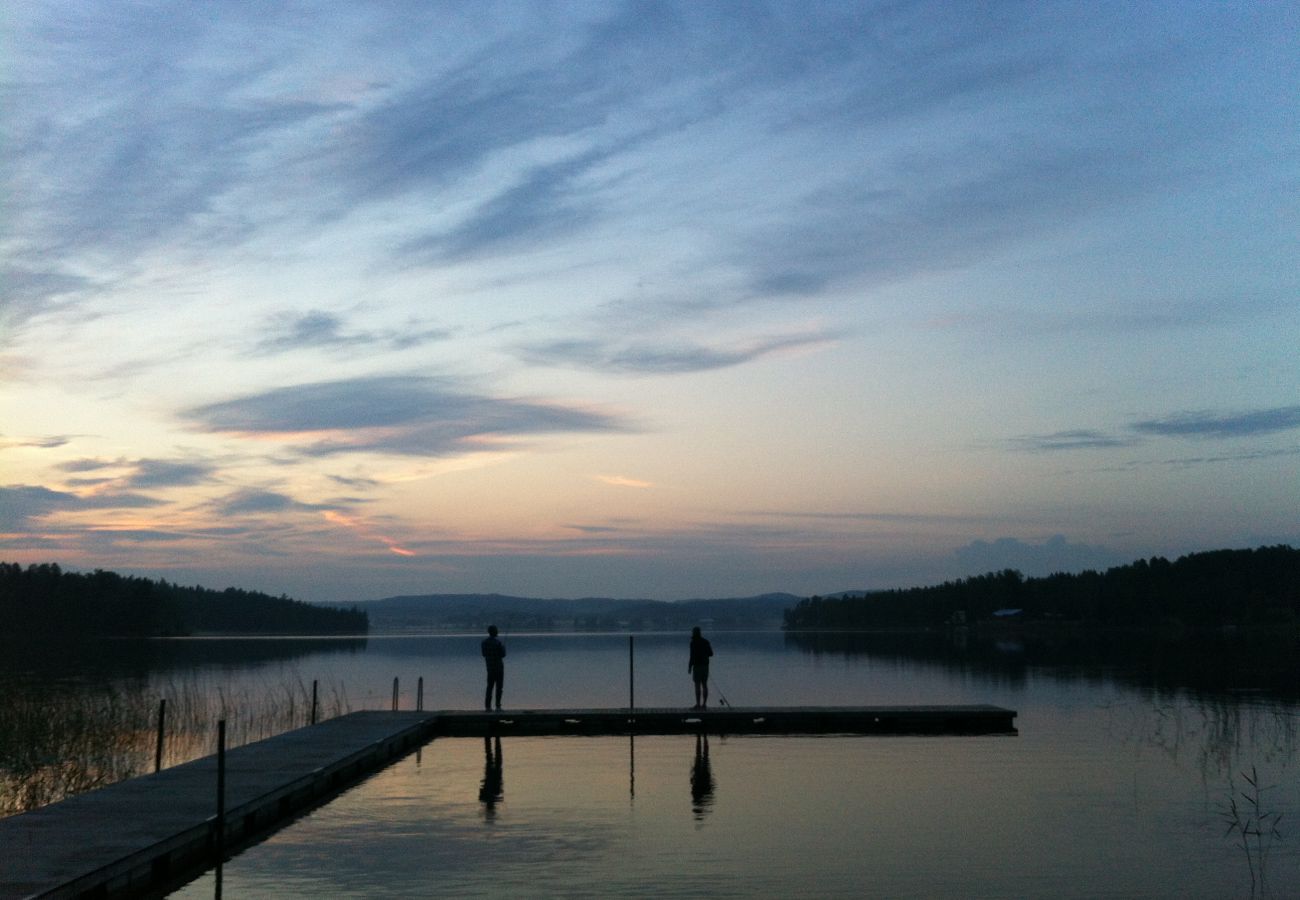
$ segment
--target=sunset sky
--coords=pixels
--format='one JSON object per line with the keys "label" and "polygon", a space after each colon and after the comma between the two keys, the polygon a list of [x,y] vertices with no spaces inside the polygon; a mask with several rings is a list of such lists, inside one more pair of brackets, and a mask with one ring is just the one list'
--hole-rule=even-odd
{"label": "sunset sky", "polygon": [[1217,548],[1300,542],[1300,5],[1268,2],[102,3],[16,1],[0,12],[0,559],[240,587],[321,602],[440,591],[671,599],[906,586],[1010,567],[1035,575]]}

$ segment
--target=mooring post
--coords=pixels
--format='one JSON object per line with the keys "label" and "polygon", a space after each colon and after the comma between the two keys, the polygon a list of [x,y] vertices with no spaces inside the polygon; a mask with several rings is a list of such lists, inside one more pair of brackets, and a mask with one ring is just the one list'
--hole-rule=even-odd
{"label": "mooring post", "polygon": [[217,795],[216,832],[215,836],[217,893],[220,897],[221,866],[224,858],[225,820],[226,740],[226,720],[218,720],[217,763]]}
{"label": "mooring post", "polygon": [[392,702],[392,711],[398,711],[399,685],[399,680],[397,676],[393,679]]}
{"label": "mooring post", "polygon": [[423,711],[424,687],[424,681],[423,676],[419,676],[417,683],[417,696],[416,707],[417,711]]}
{"label": "mooring post", "polygon": [[158,717],[155,759],[155,773],[161,770],[164,746],[166,698],[160,698]]}
{"label": "mooring post", "polygon": [[318,708],[318,679],[313,679],[311,715],[310,724],[317,724]]}
{"label": "mooring post", "polygon": [[634,711],[635,707],[634,696],[634,636],[630,634],[629,637],[629,711]]}

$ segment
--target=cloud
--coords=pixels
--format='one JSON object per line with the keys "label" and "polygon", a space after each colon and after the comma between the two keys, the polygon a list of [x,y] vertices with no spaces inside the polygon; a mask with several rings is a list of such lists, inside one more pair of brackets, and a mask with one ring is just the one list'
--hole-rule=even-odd
{"label": "cloud", "polygon": [[109,509],[143,508],[158,505],[159,501],[143,495],[130,493],[108,493],[85,496],[34,485],[9,485],[0,487],[0,530],[21,530],[29,526],[31,522],[59,513]]}
{"label": "cloud", "polygon": [[[1061,450],[1122,448],[1140,445],[1147,436],[1216,439],[1259,436],[1300,428],[1300,406],[1285,406],[1227,414],[1200,411],[1176,413],[1162,418],[1137,421],[1126,426],[1131,435],[1118,434],[1089,429],[1074,429],[1010,439],[1007,443],[1014,449],[1030,452],[1049,452]],[[1288,453],[1292,451],[1262,451],[1258,453],[1166,460],[1166,464],[1175,465],[1257,458]]]}
{"label": "cloud", "polygon": [[445,329],[385,330],[376,332],[362,331],[346,331],[344,321],[330,312],[314,310],[304,313],[283,313],[273,316],[268,327],[269,335],[257,343],[252,352],[257,356],[315,348],[352,348],[369,345],[382,345],[394,349],[403,349],[448,337],[451,333]]}
{"label": "cloud", "polygon": [[174,461],[151,459],[141,459],[135,465],[135,471],[125,479],[127,486],[135,488],[150,488],[194,485],[210,480],[216,470],[212,464],[202,462]]}
{"label": "cloud", "polygon": [[1161,436],[1203,438],[1222,438],[1243,437],[1267,434],[1300,428],[1300,405],[1255,410],[1231,414],[1217,414],[1203,411],[1179,413],[1159,419],[1146,420],[1134,423],[1129,427],[1140,433]]}
{"label": "cloud", "polygon": [[188,460],[141,459],[132,461],[123,459],[109,460],[97,458],[82,458],[64,462],[55,467],[60,471],[72,473],[103,472],[114,473],[127,470],[125,474],[110,474],[94,479],[83,479],[81,483],[115,483],[121,488],[152,488],[194,485],[210,480],[216,472],[216,467],[208,462]]}
{"label": "cloud", "polygon": [[54,435],[45,437],[22,440],[6,440],[0,437],[0,448],[56,449],[65,446],[71,442],[72,437],[68,435]]}
{"label": "cloud", "polygon": [[1012,448],[1030,452],[1050,452],[1064,450],[1117,448],[1133,446],[1139,442],[1135,438],[1113,435],[1090,429],[1074,429],[1039,435],[1029,435],[1015,438],[1008,441]]}
{"label": "cloud", "polygon": [[595,475],[595,479],[609,485],[619,487],[626,487],[640,489],[647,489],[653,487],[653,483],[646,481],[619,475]]}
{"label": "cloud", "polygon": [[687,342],[673,343],[621,342],[595,339],[564,339],[527,345],[519,351],[525,360],[535,364],[560,365],[623,374],[677,374],[699,372],[736,366],[787,350],[824,344],[834,339],[833,334],[792,335],[765,339],[730,349],[713,348]]}
{"label": "cloud", "polygon": [[1007,569],[1017,569],[1027,576],[1043,576],[1058,572],[1071,572],[1089,569],[1102,569],[1121,564],[1128,561],[1109,548],[1069,542],[1064,536],[1057,534],[1038,544],[1010,537],[999,538],[991,542],[976,540],[953,551],[956,560],[969,576]]}
{"label": "cloud", "polygon": [[290,511],[317,511],[329,508],[317,505],[302,503],[282,493],[266,490],[246,489],[234,493],[216,502],[215,507],[221,515],[240,515],[266,513],[278,513]]}
{"label": "cloud", "polygon": [[90,279],[57,271],[37,270],[19,267],[0,267],[0,320],[12,327],[19,325],[36,314],[48,312],[60,305],[58,301],[86,290],[92,286]]}
{"label": "cloud", "polygon": [[491,448],[490,439],[506,439],[527,435],[563,432],[606,432],[627,430],[627,424],[611,415],[580,408],[472,393],[445,379],[417,376],[378,376],[286,387],[184,410],[181,415],[206,431],[317,440],[299,449],[313,456],[355,451],[367,451],[426,456],[439,456]]}

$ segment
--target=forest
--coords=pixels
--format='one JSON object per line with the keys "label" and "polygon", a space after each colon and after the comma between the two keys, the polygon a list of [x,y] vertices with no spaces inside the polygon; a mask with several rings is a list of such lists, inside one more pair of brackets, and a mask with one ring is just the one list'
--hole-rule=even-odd
{"label": "forest", "polygon": [[1170,561],[1159,556],[1108,569],[1026,578],[1017,570],[1005,570],[925,587],[868,592],[856,595],[806,598],[784,613],[786,630],[812,629],[932,628],[955,624],[1057,622],[1122,627],[1209,627],[1242,626],[1295,627],[1300,620],[1300,551],[1284,544],[1251,549],[1198,552]]}
{"label": "forest", "polygon": [[363,610],[319,607],[289,598],[231,588],[215,590],[197,586],[189,587],[101,570],[85,573],[67,572],[54,563],[29,565],[25,570],[20,564],[0,562],[0,617],[7,635],[120,636],[178,636],[200,634],[365,634],[368,630],[368,616]]}

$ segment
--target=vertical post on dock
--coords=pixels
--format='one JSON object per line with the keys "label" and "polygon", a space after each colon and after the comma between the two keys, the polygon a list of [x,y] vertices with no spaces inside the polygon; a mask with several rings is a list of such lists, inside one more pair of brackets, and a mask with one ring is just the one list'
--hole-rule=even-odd
{"label": "vertical post on dock", "polygon": [[215,841],[216,851],[215,896],[220,899],[222,890],[222,866],[224,858],[225,832],[226,725],[226,721],[223,719],[218,721],[217,772],[217,804]]}
{"label": "vertical post on dock", "polygon": [[392,700],[392,711],[398,711],[399,693],[399,680],[396,676],[393,681]]}
{"label": "vertical post on dock", "polygon": [[629,711],[635,710],[634,693],[634,636],[629,634]]}
{"label": "vertical post on dock", "polygon": [[158,717],[155,759],[155,773],[161,770],[164,746],[166,698],[160,698]]}
{"label": "vertical post on dock", "polygon": [[419,676],[417,683],[417,696],[416,707],[417,711],[423,711],[424,687],[424,681],[423,676]]}
{"label": "vertical post on dock", "polygon": [[310,724],[317,724],[318,708],[318,680],[314,678],[312,690],[312,700]]}

